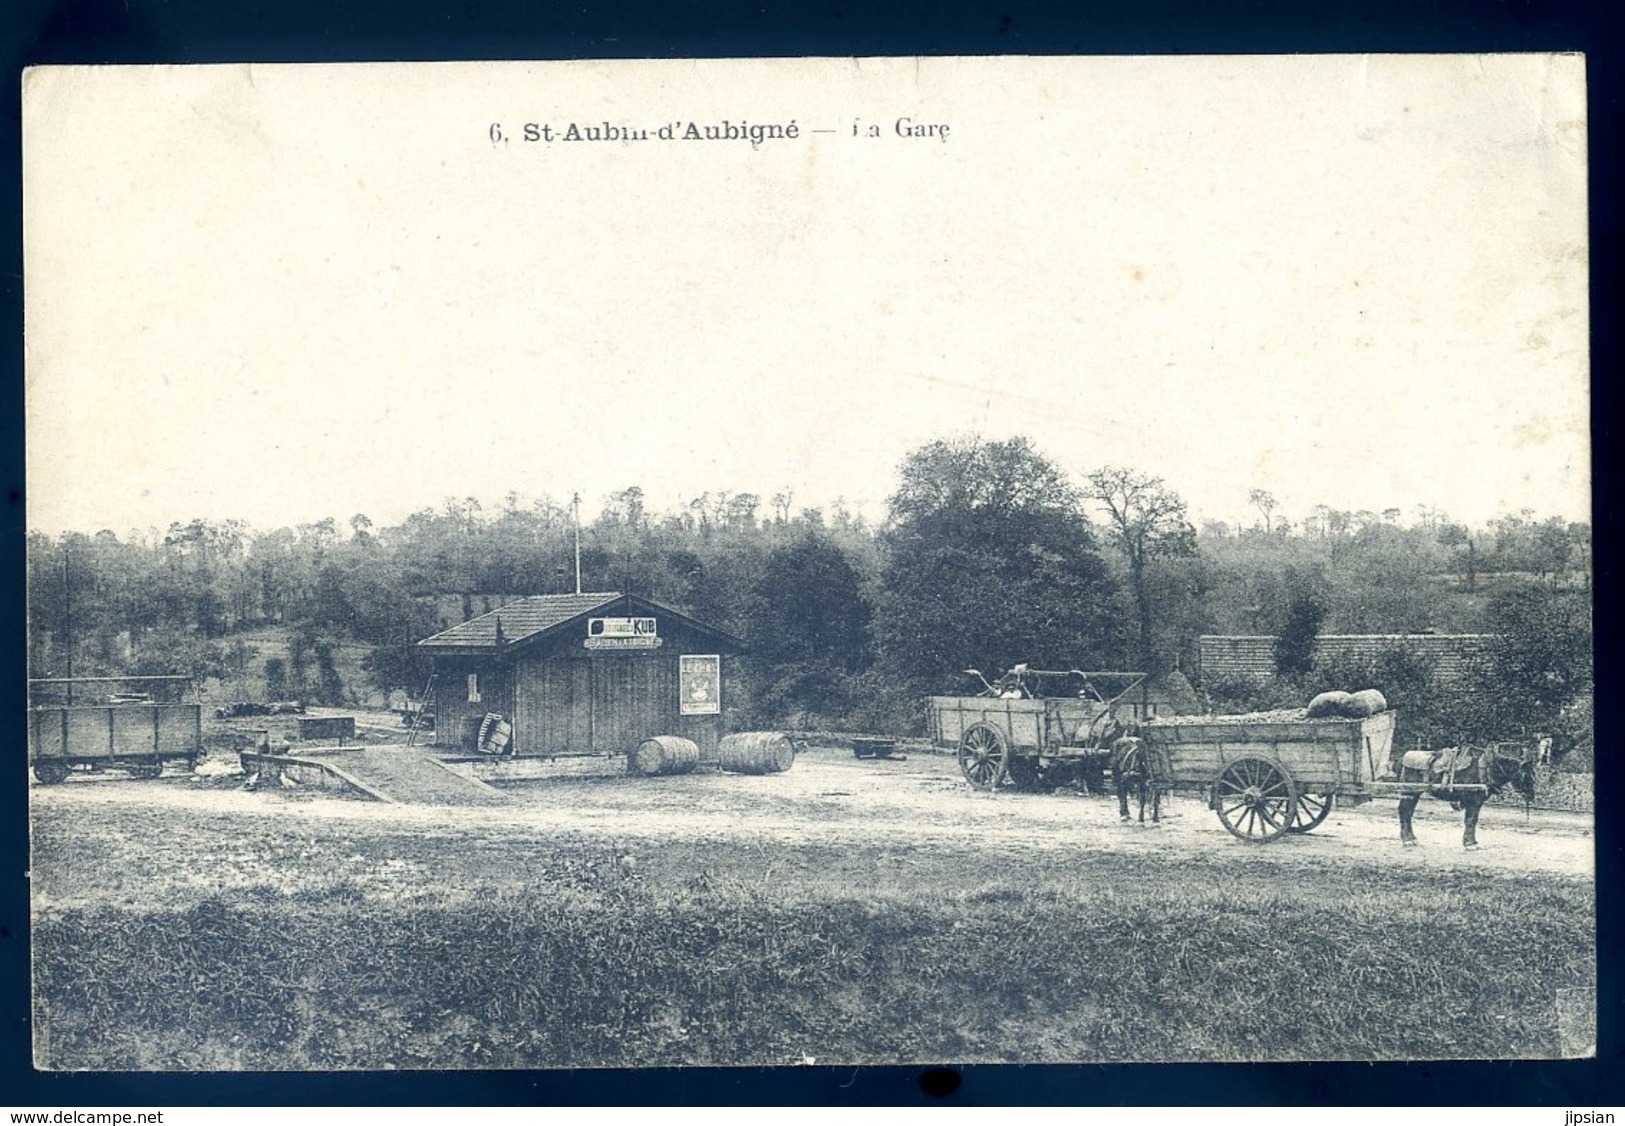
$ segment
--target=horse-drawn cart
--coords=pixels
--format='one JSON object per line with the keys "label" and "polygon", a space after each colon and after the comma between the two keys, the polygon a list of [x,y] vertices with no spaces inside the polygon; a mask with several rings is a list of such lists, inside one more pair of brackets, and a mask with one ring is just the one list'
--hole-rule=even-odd
{"label": "horse-drawn cart", "polygon": [[1261,718],[1245,716],[1174,717],[1150,719],[1142,728],[1151,786],[1160,792],[1177,791],[1204,796],[1228,831],[1241,839],[1262,843],[1290,832],[1308,832],[1323,822],[1338,799],[1357,804],[1383,792],[1403,793],[1407,784],[1381,780],[1393,774],[1392,747],[1397,713],[1386,711],[1363,718]]}
{"label": "horse-drawn cart", "polygon": [[1379,797],[1397,798],[1402,842],[1416,844],[1411,818],[1420,798],[1427,795],[1453,803],[1465,812],[1464,846],[1475,849],[1479,812],[1487,800],[1510,786],[1529,804],[1535,797],[1533,757],[1528,746],[1501,743],[1399,752],[1393,747],[1397,713],[1385,710],[1360,718],[1248,716],[1175,717],[1150,720],[1140,731],[1148,785],[1154,792],[1183,791],[1203,795],[1229,832],[1244,840],[1263,843],[1290,833],[1305,833],[1321,825],[1337,801],[1355,805]]}
{"label": "horse-drawn cart", "polygon": [[1101,788],[1111,755],[1110,742],[1123,732],[1116,715],[1116,703],[1145,680],[1144,672],[1046,672],[1020,665],[991,683],[976,669],[965,670],[982,681],[984,691],[974,696],[933,696],[928,699],[929,728],[934,744],[956,753],[962,774],[975,788],[989,790],[1009,784],[1024,789],[1071,780],[1082,780],[1093,789]]}
{"label": "horse-drawn cart", "polygon": [[[1118,703],[1146,680],[1143,673],[1042,672],[1019,665],[992,683],[970,668],[985,688],[978,696],[930,696],[928,710],[931,733],[937,746],[956,753],[963,776],[977,789],[992,790],[1008,784],[1025,790],[1080,779],[1091,792],[1103,792],[1108,769],[1118,790],[1121,815],[1127,820],[1130,789],[1141,795],[1141,821],[1149,798],[1154,821],[1164,794],[1178,791],[1203,798],[1229,832],[1246,842],[1265,843],[1289,833],[1307,833],[1323,823],[1337,802],[1359,804],[1377,797],[1398,798],[1402,841],[1415,844],[1410,815],[1424,794],[1449,801],[1466,811],[1464,845],[1475,848],[1478,812],[1488,799],[1510,785],[1530,803],[1535,793],[1530,749],[1501,744],[1397,752],[1394,746],[1398,718],[1378,692],[1323,694],[1346,698],[1327,716],[1310,707],[1240,715],[1119,718]],[[1116,693],[1108,696],[1096,684],[1113,684]]]}

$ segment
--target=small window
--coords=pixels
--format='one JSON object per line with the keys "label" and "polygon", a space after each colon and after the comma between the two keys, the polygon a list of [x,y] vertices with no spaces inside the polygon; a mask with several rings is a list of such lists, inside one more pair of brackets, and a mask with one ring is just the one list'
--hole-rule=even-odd
{"label": "small window", "polygon": [[481,702],[479,682],[479,675],[476,673],[469,673],[467,679],[467,698],[469,703],[477,703]]}

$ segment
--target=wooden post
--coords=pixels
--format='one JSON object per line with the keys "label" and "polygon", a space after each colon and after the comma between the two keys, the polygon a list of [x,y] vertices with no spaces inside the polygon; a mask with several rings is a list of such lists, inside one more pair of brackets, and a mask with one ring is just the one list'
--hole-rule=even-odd
{"label": "wooden post", "polygon": [[579,493],[574,493],[572,499],[574,534],[575,590],[575,594],[580,595],[582,591],[580,537],[580,500]]}
{"label": "wooden post", "polygon": [[64,608],[64,639],[66,654],[67,706],[73,706],[73,640],[71,598],[70,550],[64,542],[63,555]]}

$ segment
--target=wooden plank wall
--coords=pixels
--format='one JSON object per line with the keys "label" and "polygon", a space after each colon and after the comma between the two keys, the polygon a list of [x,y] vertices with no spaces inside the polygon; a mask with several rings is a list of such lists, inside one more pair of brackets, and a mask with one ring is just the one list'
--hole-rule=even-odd
{"label": "wooden plank wall", "polygon": [[[645,739],[662,734],[678,735],[698,743],[703,757],[714,757],[721,729],[720,716],[681,716],[679,699],[678,654],[608,654],[577,658],[522,661],[517,668],[517,707],[515,713],[515,749],[519,755],[625,754]],[[724,658],[725,702],[728,658]]]}
{"label": "wooden plank wall", "polygon": [[[441,658],[437,663],[435,694],[436,724],[433,741],[436,746],[461,747],[461,737],[467,720],[481,720],[488,712],[513,716],[512,674],[508,668],[495,663]],[[477,703],[468,702],[467,678],[470,673],[479,673],[481,700]]]}

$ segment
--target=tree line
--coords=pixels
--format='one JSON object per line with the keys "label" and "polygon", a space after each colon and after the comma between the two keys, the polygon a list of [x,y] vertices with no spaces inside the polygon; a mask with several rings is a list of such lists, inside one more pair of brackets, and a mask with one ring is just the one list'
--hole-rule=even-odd
{"label": "tree line", "polygon": [[[579,534],[585,588],[635,592],[738,634],[748,647],[736,710],[751,722],[901,731],[919,725],[923,695],[968,689],[966,667],[1132,668],[1158,675],[1196,671],[1196,638],[1204,633],[1277,635],[1276,674],[1257,683],[1203,683],[1212,707],[1280,706],[1317,687],[1379,686],[1407,707],[1418,738],[1499,737],[1561,730],[1566,748],[1590,737],[1590,525],[1517,513],[1475,529],[1432,509],[1345,512],[1321,505],[1293,520],[1264,488],[1247,494],[1257,521],[1192,525],[1182,497],[1163,480],[1129,467],[1104,466],[1076,480],[1022,437],[1001,441],[961,438],[932,442],[906,456],[879,526],[845,508],[798,508],[790,489],[769,497],[717,489],[671,511],[650,511],[638,486],[615,492]],[[266,691],[346,704],[365,692],[420,688],[426,672],[410,643],[515,596],[574,590],[575,523],[569,504],[511,494],[493,509],[469,498],[418,511],[385,528],[363,515],[259,532],[236,520],[194,520],[159,531],[29,536],[29,648],[33,675],[122,675],[171,672],[252,680]],[[1320,633],[1492,633],[1498,638],[1466,684],[1449,685],[1398,650],[1379,668],[1316,666],[1312,639]],[[255,667],[245,635],[271,629],[287,637],[288,653]],[[365,684],[344,684],[333,658],[338,645],[366,646]]]}

